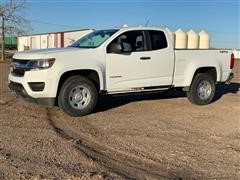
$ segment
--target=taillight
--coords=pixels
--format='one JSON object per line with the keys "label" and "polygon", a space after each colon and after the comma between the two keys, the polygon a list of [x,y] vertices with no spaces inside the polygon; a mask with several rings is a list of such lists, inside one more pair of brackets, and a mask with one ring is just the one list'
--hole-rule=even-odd
{"label": "taillight", "polygon": [[234,55],[232,52],[231,56],[230,65],[230,69],[233,69],[234,65],[234,58],[235,60]]}

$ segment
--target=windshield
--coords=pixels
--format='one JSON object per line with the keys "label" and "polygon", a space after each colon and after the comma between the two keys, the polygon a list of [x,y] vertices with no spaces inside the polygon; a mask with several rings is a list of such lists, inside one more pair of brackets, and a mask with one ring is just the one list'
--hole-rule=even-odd
{"label": "windshield", "polygon": [[115,29],[113,30],[101,30],[95,31],[81,38],[74,43],[70,46],[68,47],[88,48],[94,48],[98,47],[102,44],[110,37],[116,32],[119,31]]}

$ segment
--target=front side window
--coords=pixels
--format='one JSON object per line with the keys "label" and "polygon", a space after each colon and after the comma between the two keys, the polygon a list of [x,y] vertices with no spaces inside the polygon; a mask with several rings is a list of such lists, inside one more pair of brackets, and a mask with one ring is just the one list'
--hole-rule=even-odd
{"label": "front side window", "polygon": [[87,48],[94,48],[98,47],[102,44],[115,33],[119,30],[101,30],[95,31],[81,38],[70,46],[69,47]]}
{"label": "front side window", "polygon": [[108,48],[110,48],[111,44],[114,43],[121,45],[121,52],[125,53],[129,52],[133,52],[144,51],[146,50],[145,40],[144,36],[143,31],[129,31],[120,35],[116,38],[109,44]]}
{"label": "front side window", "polygon": [[165,35],[164,32],[160,31],[155,31],[151,30],[153,31],[149,31],[151,42],[152,50],[155,50],[167,48],[168,44],[167,45],[167,40]]}

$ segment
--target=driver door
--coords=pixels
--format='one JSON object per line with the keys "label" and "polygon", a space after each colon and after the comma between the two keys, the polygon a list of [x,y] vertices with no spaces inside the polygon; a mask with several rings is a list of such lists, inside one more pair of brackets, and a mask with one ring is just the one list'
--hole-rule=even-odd
{"label": "driver door", "polygon": [[[146,68],[146,64],[150,63],[148,57],[147,50],[147,46],[145,32],[136,30],[138,31],[129,31],[122,34],[115,39],[109,44],[107,48],[106,61],[106,73],[107,91],[118,91],[129,90],[133,88],[147,87],[151,85],[151,84],[148,78],[149,72],[146,75],[147,70]],[[121,51],[116,53],[108,51],[112,43],[116,43],[121,45]]]}

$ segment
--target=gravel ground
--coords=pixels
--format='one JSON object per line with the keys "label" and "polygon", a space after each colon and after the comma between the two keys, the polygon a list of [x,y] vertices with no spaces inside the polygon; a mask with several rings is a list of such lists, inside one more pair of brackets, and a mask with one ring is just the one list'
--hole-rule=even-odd
{"label": "gravel ground", "polygon": [[215,100],[212,104],[205,106],[198,106],[190,104],[186,97],[185,93],[178,92],[173,90],[163,96],[159,94],[140,94],[128,96],[101,97],[95,112],[87,116],[79,118],[71,118],[64,114],[57,108],[48,109],[16,99],[7,87],[7,80],[8,64],[0,64],[0,142],[0,179],[24,179],[28,178],[47,179],[59,178],[82,179],[129,179],[133,178],[142,179],[240,179],[240,64],[238,60],[235,66],[235,77],[230,85],[218,85]]}

